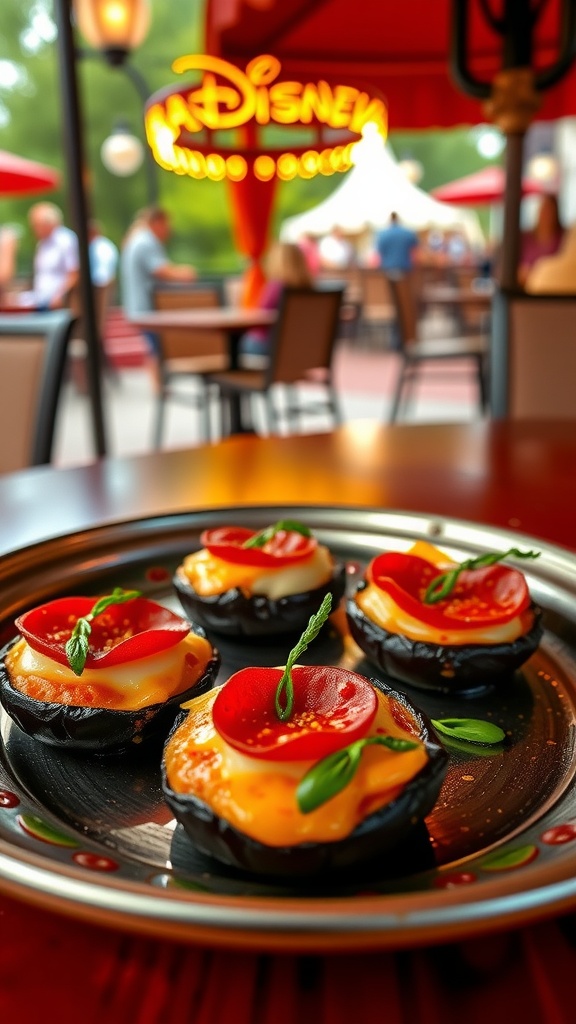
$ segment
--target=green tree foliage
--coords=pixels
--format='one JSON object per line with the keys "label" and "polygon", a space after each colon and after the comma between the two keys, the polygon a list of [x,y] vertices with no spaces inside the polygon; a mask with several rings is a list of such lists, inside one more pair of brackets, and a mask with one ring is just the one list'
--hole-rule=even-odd
{"label": "green tree foliage", "polygon": [[[52,0],[1,0],[0,43],[0,147],[61,169],[63,182],[61,189],[49,196],[65,210],[66,220],[70,221],[63,143],[62,107]],[[109,67],[100,55],[88,52],[79,39],[81,50],[78,66],[87,181],[91,213],[101,221],[107,234],[119,243],[136,212],[148,202],[145,170],[124,179],[113,175],[104,168],[99,154],[102,143],[120,119],[144,141],[142,94],[122,68]],[[170,251],[174,259],[191,262],[202,272],[233,272],[242,268],[242,259],[234,245],[226,184],[178,177],[154,165],[162,205],[170,211],[175,229]],[[131,59],[150,93],[180,79],[171,69],[171,62],[178,55],[203,49],[203,0],[189,0],[184,4],[153,0],[152,27],[147,39]],[[484,165],[466,131],[448,132],[399,133],[390,140],[398,157],[408,153],[421,161],[426,173],[422,185],[427,188]],[[317,205],[339,184],[340,175],[279,184],[272,231],[276,233],[283,218]],[[34,197],[19,199],[0,198],[0,223],[16,222],[24,227],[20,248],[20,270],[26,272],[31,264],[33,241],[27,228],[27,213]]]}

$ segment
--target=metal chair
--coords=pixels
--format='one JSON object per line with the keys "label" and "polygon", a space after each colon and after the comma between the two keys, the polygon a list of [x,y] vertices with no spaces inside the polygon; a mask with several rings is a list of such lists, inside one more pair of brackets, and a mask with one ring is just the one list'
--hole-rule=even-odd
{"label": "metal chair", "polygon": [[[265,397],[267,425],[270,434],[280,429],[282,414],[276,403],[277,393],[282,392],[284,396],[284,414],[288,430],[298,426],[300,417],[305,414],[327,412],[337,424],[342,420],[332,376],[332,355],[337,337],[344,289],[340,286],[323,288],[284,288],[277,322],[271,330],[269,363],[263,370],[238,369],[210,375],[208,379],[218,387],[223,418],[222,433],[228,433],[228,424],[225,420],[226,404],[235,398],[241,400],[259,394]],[[321,388],[324,393],[312,399],[306,386],[312,384]]]}
{"label": "metal chair", "polygon": [[[200,435],[203,440],[210,440],[211,434],[210,411],[210,396],[208,390],[208,375],[217,371],[224,370],[229,366],[229,343],[225,332],[206,329],[205,331],[188,331],[184,328],[171,327],[158,331],[160,388],[157,398],[153,438],[154,448],[160,448],[165,424],[166,403],[170,401],[197,408],[200,414]],[[159,310],[210,308],[222,305],[222,292],[216,285],[200,286],[190,288],[169,288],[157,289],[154,294],[154,307]],[[178,387],[183,382],[193,385],[194,390]]]}
{"label": "metal chair", "polygon": [[70,337],[75,318],[70,310],[55,310],[50,312],[28,314],[0,315],[0,468],[0,472],[9,472],[51,462],[56,417]]}
{"label": "metal chair", "polygon": [[470,365],[477,381],[480,412],[486,413],[488,404],[487,381],[486,383],[489,340],[487,335],[420,339],[416,300],[413,292],[410,274],[397,279],[388,278],[395,306],[399,345],[400,368],[390,414],[390,422],[395,422],[403,405],[408,401],[423,373],[433,365],[452,365],[459,369],[464,361]]}

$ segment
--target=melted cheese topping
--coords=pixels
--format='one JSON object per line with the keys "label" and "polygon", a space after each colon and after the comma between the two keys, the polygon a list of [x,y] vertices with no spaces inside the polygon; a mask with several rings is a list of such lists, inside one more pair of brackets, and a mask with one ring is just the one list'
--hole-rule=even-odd
{"label": "melted cheese topping", "polygon": [[248,595],[262,595],[272,600],[315,589],[330,579],[333,571],[333,559],[326,547],[319,544],[310,557],[293,564],[270,569],[228,562],[212,554],[205,548],[186,557],[179,570],[199,596],[213,596],[237,587]]}
{"label": "melted cheese topping", "polygon": [[[533,623],[533,612],[528,608],[518,616],[506,623],[487,625],[483,627],[467,629],[440,630],[417,619],[399,607],[392,597],[374,584],[369,584],[355,595],[355,599],[357,604],[369,619],[388,632],[400,634],[413,640],[442,645],[495,644],[512,642],[529,631]],[[421,541],[414,544],[407,553],[426,559],[441,571],[449,569],[457,564],[448,555],[426,542]]]}
{"label": "melted cheese topping", "polygon": [[134,710],[164,702],[174,695],[186,691],[202,676],[214,652],[208,640],[192,632],[176,645],[155,655],[108,668],[85,668],[81,676],[76,676],[71,669],[32,649],[22,637],[5,657],[6,666],[12,685],[30,696],[72,705],[109,707],[118,710]]}
{"label": "melted cheese topping", "polygon": [[[310,841],[325,842],[336,841],[350,834],[364,818],[397,797],[405,785],[427,764],[427,754],[423,744],[403,753],[396,753],[379,746],[370,746],[363,751],[359,768],[348,786],[325,804],[308,814],[300,813],[296,800],[296,784],[314,762],[276,762],[248,757],[231,748],[216,732],[212,719],[212,705],[218,693],[217,689],[193,700],[191,713],[169,741],[166,750],[166,765],[169,784],[175,792],[194,794],[239,830],[264,844],[272,846],[288,846]],[[416,725],[402,708],[405,721],[401,724],[393,717],[391,701],[377,690],[378,710],[368,735],[381,733],[417,741]]]}

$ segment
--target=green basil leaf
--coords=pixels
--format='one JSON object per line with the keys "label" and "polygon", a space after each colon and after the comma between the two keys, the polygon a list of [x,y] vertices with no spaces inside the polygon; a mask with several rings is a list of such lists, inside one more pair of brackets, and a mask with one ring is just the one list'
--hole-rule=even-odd
{"label": "green basil leaf", "polygon": [[362,747],[357,744],[351,744],[350,746],[327,756],[311,768],[302,779],[297,787],[296,794],[297,801],[300,812],[306,814],[311,812],[335,796],[347,786],[354,777],[360,760]]}
{"label": "green basil leaf", "polygon": [[[84,669],[89,649],[89,643],[88,638],[90,630],[89,624],[82,620],[77,621],[74,631],[65,646],[65,652],[70,666],[75,675],[81,676]],[[88,628],[88,633],[83,629],[76,631],[79,622],[83,622]]]}
{"label": "green basil leaf", "polygon": [[90,612],[88,617],[92,619],[112,605],[118,605],[129,601],[141,596],[141,591],[136,590],[126,591],[121,588],[115,588],[111,594],[103,597],[94,605]]}
{"label": "green basil leaf", "polygon": [[296,532],[306,537],[312,536],[311,530],[303,524],[294,520],[285,519],[279,521],[253,536],[242,545],[243,548],[261,548],[281,530]]}
{"label": "green basil leaf", "polygon": [[497,563],[511,556],[521,559],[534,559],[540,557],[540,552],[530,550],[526,552],[513,547],[504,552],[500,553],[495,552],[487,553],[472,559],[465,560],[453,568],[435,577],[426,589],[423,599],[423,604],[435,604],[449,596],[452,592],[459,576],[462,571],[466,570],[486,567]]}
{"label": "green basil leaf", "polygon": [[[326,621],[331,611],[332,594],[326,594],[318,611],[310,617],[308,625],[294,648],[289,653],[285,668],[277,687],[275,698],[275,708],[278,718],[282,721],[288,721],[292,714],[294,702],[294,696],[291,670],[298,658],[315,638]],[[282,698],[285,693],[285,705],[282,707]]]}
{"label": "green basil leaf", "polygon": [[490,746],[501,744],[505,739],[506,734],[501,728],[493,723],[484,720],[463,718],[447,718],[439,720],[432,720],[432,725],[440,734],[475,744]]}
{"label": "green basil leaf", "polygon": [[120,604],[141,596],[141,591],[125,591],[121,588],[115,588],[111,595],[104,596],[96,602],[87,616],[78,619],[70,637],[65,646],[65,651],[68,662],[74,673],[80,677],[84,669],[89,649],[89,643],[88,638],[91,632],[91,621],[109,607],[114,604]]}
{"label": "green basil leaf", "polygon": [[312,766],[299,783],[296,792],[297,803],[301,813],[309,813],[342,791],[352,780],[358,768],[364,748],[370,745],[380,745],[399,753],[418,747],[417,742],[390,736],[377,735],[355,741],[346,747],[327,756]]}

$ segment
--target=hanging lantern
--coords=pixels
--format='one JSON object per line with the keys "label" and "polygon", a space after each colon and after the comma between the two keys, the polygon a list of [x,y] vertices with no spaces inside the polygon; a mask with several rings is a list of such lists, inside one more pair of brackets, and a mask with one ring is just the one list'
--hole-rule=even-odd
{"label": "hanging lantern", "polygon": [[123,63],[128,53],[140,45],[148,32],[151,15],[149,0],[74,0],[74,14],[80,32],[93,48],[102,52],[110,64],[118,65]]}
{"label": "hanging lantern", "polygon": [[144,158],[144,148],[142,142],[134,135],[130,131],[126,125],[118,124],[104,141],[101,147],[100,153],[102,161],[107,170],[120,177],[125,177],[134,174],[142,165]]}

